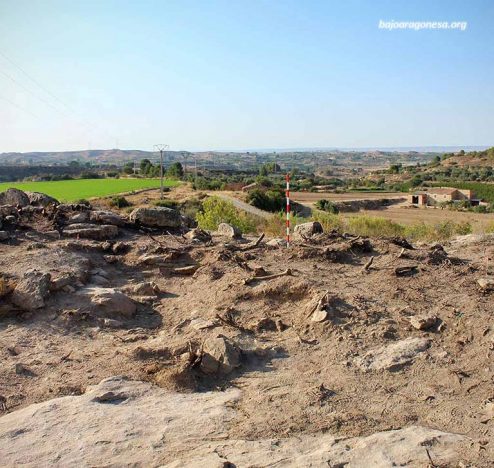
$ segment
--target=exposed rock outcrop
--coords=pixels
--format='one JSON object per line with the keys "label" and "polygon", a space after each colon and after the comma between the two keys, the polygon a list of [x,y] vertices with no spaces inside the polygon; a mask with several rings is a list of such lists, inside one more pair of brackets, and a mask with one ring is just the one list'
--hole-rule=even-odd
{"label": "exposed rock outcrop", "polygon": [[235,416],[234,403],[240,396],[240,390],[231,389],[224,392],[213,392],[181,394],[166,391],[147,383],[127,380],[122,377],[112,377],[102,381],[79,396],[68,396],[29,406],[0,418],[0,458],[5,466],[81,466],[81,459],[84,466],[161,466],[171,468],[185,467],[266,466],[328,466],[328,459],[332,466],[365,467],[372,466],[383,468],[395,466],[423,467],[429,464],[428,452],[436,466],[445,466],[459,461],[459,449],[469,441],[463,436],[417,426],[402,429],[376,433],[366,437],[336,438],[330,434],[297,436],[292,438],[257,440],[226,439],[228,425]]}

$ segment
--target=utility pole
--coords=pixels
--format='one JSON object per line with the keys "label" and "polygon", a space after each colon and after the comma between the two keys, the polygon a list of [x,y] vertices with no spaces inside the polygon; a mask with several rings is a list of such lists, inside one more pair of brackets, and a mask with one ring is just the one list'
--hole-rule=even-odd
{"label": "utility pole", "polygon": [[187,163],[188,153],[185,151],[182,152],[182,157],[184,161],[184,168],[183,166],[184,173],[184,177],[186,176],[187,168]]}
{"label": "utility pole", "polygon": [[155,151],[159,151],[160,153],[160,199],[163,200],[163,191],[164,193],[163,186],[163,153],[165,149],[169,148],[169,145],[163,144],[156,144],[158,145],[154,145]]}

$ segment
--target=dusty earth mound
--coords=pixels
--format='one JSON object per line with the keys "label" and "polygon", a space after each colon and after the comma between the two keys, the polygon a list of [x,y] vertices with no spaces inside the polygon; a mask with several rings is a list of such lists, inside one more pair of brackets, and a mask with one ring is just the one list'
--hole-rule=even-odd
{"label": "dusty earth mound", "polygon": [[267,466],[457,466],[489,466],[494,456],[492,439],[494,428],[494,342],[492,272],[488,263],[494,252],[494,238],[466,239],[443,246],[414,246],[402,239],[373,239],[308,230],[288,251],[278,242],[188,229],[190,223],[175,213],[146,211],[146,216],[125,217],[79,205],[0,206],[3,240],[0,244],[0,412],[0,457],[3,465],[112,466]]}

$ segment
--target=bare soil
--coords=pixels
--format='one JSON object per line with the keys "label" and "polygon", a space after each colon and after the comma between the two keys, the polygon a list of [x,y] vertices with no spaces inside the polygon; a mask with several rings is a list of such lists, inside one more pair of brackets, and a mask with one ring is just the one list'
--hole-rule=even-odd
{"label": "bare soil", "polygon": [[[0,272],[15,283],[29,267],[41,269],[56,278],[71,268],[78,277],[71,293],[64,290],[51,293],[43,309],[25,313],[11,306],[8,295],[1,299],[0,339],[2,356],[0,363],[0,393],[5,413],[61,395],[83,393],[87,386],[114,375],[124,375],[182,392],[222,391],[232,386],[241,389],[241,396],[235,404],[237,415],[227,429],[230,438],[259,439],[328,432],[336,436],[362,436],[385,430],[418,425],[469,436],[471,442],[460,458],[476,466],[488,466],[494,458],[494,417],[486,410],[494,398],[494,309],[492,293],[479,290],[476,280],[487,275],[494,253],[494,239],[445,245],[446,254],[426,246],[413,250],[402,249],[401,240],[379,239],[351,239],[328,235],[294,245],[290,250],[268,246],[263,242],[253,249],[217,236],[207,244],[195,243],[180,236],[156,234],[152,236],[122,228],[120,240],[128,245],[127,253],[109,256],[103,242],[83,240],[49,240],[34,228],[19,232],[15,244],[0,244]],[[108,287],[120,288],[144,281],[155,281],[161,292],[155,299],[139,302],[135,318],[118,317],[120,324],[114,329],[88,311],[78,292],[94,280],[94,270],[103,270],[109,279]],[[242,366],[226,376],[207,375],[190,362],[191,353],[197,355],[206,339],[220,334],[230,338],[242,351]],[[411,338],[427,338],[427,349],[390,369],[365,370],[358,364],[367,354]],[[425,331],[414,328],[409,320],[416,315],[436,316],[435,325]],[[315,306],[322,297],[327,299],[325,320],[312,321]],[[172,269],[192,265],[198,269],[191,277],[169,273]],[[415,266],[409,275],[397,276],[396,267]],[[254,278],[288,271],[286,275],[271,279]],[[151,199],[155,194],[138,195]]]}

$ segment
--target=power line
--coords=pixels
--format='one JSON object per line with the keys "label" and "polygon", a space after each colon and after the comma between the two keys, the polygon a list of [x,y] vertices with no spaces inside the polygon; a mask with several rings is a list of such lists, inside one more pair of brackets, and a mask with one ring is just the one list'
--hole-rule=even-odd
{"label": "power line", "polygon": [[103,132],[108,136],[113,138],[111,139],[117,139],[109,134],[106,130],[91,122],[84,119],[80,119],[75,110],[65,102],[44,86],[39,81],[34,78],[23,68],[0,50],[0,55],[19,70],[25,76],[33,83],[50,97],[58,102],[74,115],[73,116],[68,115],[67,112],[56,107],[51,103],[35,94],[31,90],[20,83],[12,77],[3,71],[0,70],[2,74],[39,100],[56,111],[63,114],[68,117],[74,119],[74,116],[77,122],[84,126],[89,130]]}
{"label": "power line", "polygon": [[1,99],[7,102],[18,109],[24,112],[29,114],[38,119],[40,119],[42,118],[31,111],[20,106],[18,104],[11,100],[2,96],[0,96],[0,100]]}
{"label": "power line", "polygon": [[8,74],[1,70],[0,69],[0,74],[1,74],[10,80],[24,90],[30,94],[43,103],[47,105],[53,109],[58,112],[62,112],[61,110],[51,104],[51,103],[44,99],[38,96],[28,88]]}

